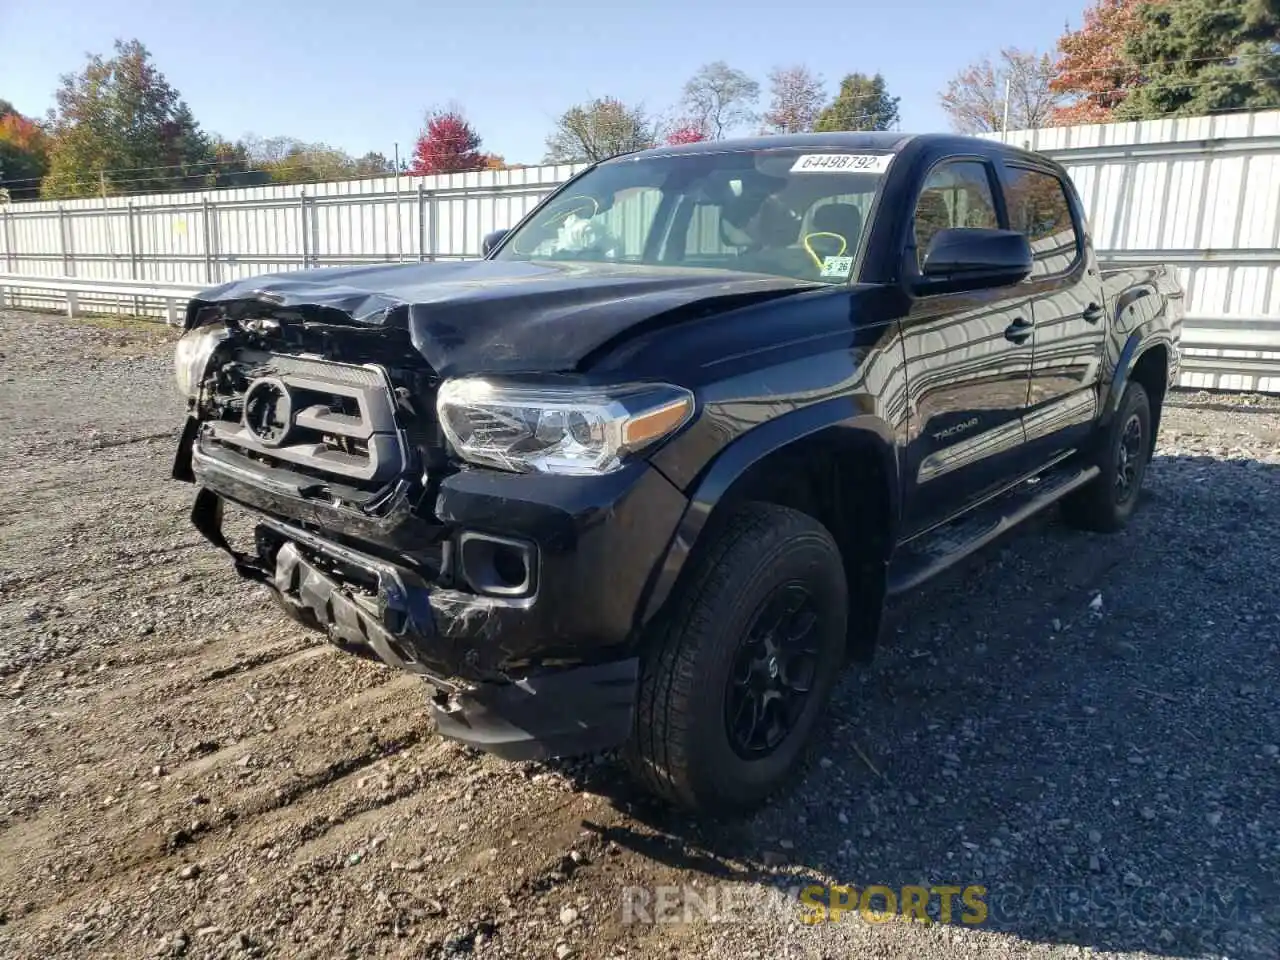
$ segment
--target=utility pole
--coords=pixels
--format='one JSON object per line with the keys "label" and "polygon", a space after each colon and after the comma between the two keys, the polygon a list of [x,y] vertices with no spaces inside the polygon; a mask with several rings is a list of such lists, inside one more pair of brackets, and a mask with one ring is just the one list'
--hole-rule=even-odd
{"label": "utility pole", "polygon": [[106,200],[107,192],[105,174],[105,170],[100,170],[100,186],[101,196],[104,201]]}
{"label": "utility pole", "polygon": [[1011,88],[1011,75],[1007,75],[1005,80],[1002,129],[1002,142],[1007,142],[1007,136],[1009,123],[1009,119]]}
{"label": "utility pole", "polygon": [[396,242],[398,262],[404,262],[402,217],[400,166],[398,141],[394,145],[395,181],[395,219],[397,235]]}

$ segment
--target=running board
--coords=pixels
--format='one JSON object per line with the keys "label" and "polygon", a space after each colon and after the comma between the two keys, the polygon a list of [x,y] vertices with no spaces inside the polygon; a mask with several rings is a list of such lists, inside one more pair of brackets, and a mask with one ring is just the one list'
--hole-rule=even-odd
{"label": "running board", "polygon": [[1097,477],[1101,471],[1096,465],[1048,473],[1023,482],[959,519],[929,531],[898,547],[889,572],[887,591],[892,596],[911,590],[986,546],[1006,532]]}

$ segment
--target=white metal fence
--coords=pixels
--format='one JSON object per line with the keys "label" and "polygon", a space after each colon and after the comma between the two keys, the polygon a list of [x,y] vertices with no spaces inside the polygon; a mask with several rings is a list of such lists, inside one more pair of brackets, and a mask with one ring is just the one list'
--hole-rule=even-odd
{"label": "white metal fence", "polygon": [[356,263],[454,259],[477,255],[484,233],[514,223],[548,192],[581,167],[561,165],[432,177],[389,177],[352,181],[212,190],[205,192],[26,202],[0,206],[0,272],[186,283],[210,285],[267,272]]}
{"label": "white metal fence", "polygon": [[[317,266],[475,257],[485,232],[512,224],[578,167],[548,166],[427,178],[392,177],[360,181],[218,190],[195,193],[0,205],[0,273],[206,285],[261,273]],[[1050,129],[1009,133],[1007,139],[1061,160],[1080,191],[1100,256],[1116,266],[1161,261],[1175,265],[1187,294],[1185,344],[1196,358],[1183,378],[1183,385],[1280,392],[1280,111]],[[49,305],[55,293],[13,289],[9,296],[16,305]],[[94,293],[79,292],[80,304],[92,305]],[[118,303],[118,294],[102,293],[101,302]]]}

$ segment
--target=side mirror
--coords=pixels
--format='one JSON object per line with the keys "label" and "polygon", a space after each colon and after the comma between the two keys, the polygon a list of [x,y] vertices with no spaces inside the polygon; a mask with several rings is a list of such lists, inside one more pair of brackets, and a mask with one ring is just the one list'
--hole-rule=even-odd
{"label": "side mirror", "polygon": [[505,237],[509,233],[509,229],[499,229],[491,232],[484,236],[482,243],[482,255],[486,257]]}
{"label": "side mirror", "polygon": [[940,231],[933,237],[927,249],[919,277],[913,285],[918,293],[958,292],[1015,285],[1030,275],[1033,264],[1032,251],[1025,235],[1016,231],[981,228],[948,228]]}

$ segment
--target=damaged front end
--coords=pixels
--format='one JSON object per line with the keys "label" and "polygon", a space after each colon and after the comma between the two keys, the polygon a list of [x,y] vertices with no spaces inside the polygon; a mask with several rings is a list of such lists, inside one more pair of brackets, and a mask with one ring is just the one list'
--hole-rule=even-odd
{"label": "damaged front end", "polygon": [[[439,687],[453,688],[444,677],[469,672],[465,654],[440,642],[425,604],[426,584],[447,582],[448,530],[431,515],[430,504],[449,468],[431,410],[438,379],[413,348],[403,328],[357,324],[333,308],[301,307],[286,309],[257,301],[200,305],[175,359],[179,388],[188,394],[188,416],[172,474],[199,486],[192,521],[206,538],[230,554],[240,574],[268,585],[292,617],[327,634],[340,648],[433,678]],[[222,531],[224,501],[246,508],[257,518],[252,551],[233,550]],[[475,680],[498,675],[495,665],[470,664]]]}
{"label": "damaged front end", "polygon": [[[198,486],[191,520],[205,538],[229,554],[239,574],[266,586],[286,612],[346,652],[424,677],[434,690],[432,704],[441,733],[509,758],[540,757],[608,748],[629,734],[638,664],[629,642],[647,578],[686,504],[679,492],[643,463],[607,477],[551,488],[536,478],[470,469],[452,459],[434,408],[441,382],[392,310],[374,326],[330,308],[240,301],[194,304],[188,323],[193,348],[178,352],[179,384],[188,393],[188,413],[172,474]],[[643,516],[651,535],[625,542],[638,556],[603,572],[600,559],[621,553],[613,532],[594,521],[604,509],[614,511],[632,531]],[[244,511],[252,521],[252,543],[235,546],[223,528],[227,504]]]}

